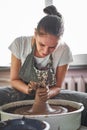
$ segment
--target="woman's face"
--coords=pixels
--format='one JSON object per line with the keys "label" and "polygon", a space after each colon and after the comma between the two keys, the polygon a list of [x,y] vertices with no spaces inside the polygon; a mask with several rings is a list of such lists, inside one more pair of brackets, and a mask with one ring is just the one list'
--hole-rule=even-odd
{"label": "woman's face", "polygon": [[36,44],[36,50],[35,55],[39,57],[43,57],[42,58],[48,55],[49,54],[51,54],[55,49],[58,44],[59,38],[56,36],[50,34],[46,34],[42,35],[35,34]]}

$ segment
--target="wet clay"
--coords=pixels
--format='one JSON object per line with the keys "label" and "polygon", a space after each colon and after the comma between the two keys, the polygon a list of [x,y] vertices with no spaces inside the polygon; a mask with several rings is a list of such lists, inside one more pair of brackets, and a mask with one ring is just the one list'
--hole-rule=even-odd
{"label": "wet clay", "polygon": [[[67,112],[67,109],[63,107],[57,107],[57,109],[51,106],[48,102],[48,99],[47,101],[43,101],[41,100],[39,95],[38,94],[38,90],[41,88],[38,88],[36,92],[35,100],[34,103],[30,109],[28,109],[27,114],[29,113],[30,114],[49,114],[53,113],[51,114],[55,113],[59,114],[57,113],[62,113]],[[25,112],[24,111],[24,113],[25,113]]]}
{"label": "wet clay", "polygon": [[65,113],[69,112],[74,111],[77,109],[70,106],[63,106],[59,105],[49,104],[48,101],[44,101],[40,100],[40,98],[38,94],[37,95],[37,91],[36,93],[35,100],[33,105],[28,105],[22,106],[22,103],[21,106],[17,107],[19,106],[13,107],[15,108],[10,108],[7,110],[6,111],[6,112],[15,114],[28,115],[43,115],[46,114],[44,115],[48,114],[46,115],[51,114],[58,114]]}
{"label": "wet clay", "polygon": [[55,110],[56,111],[50,112],[46,112],[46,111],[42,113],[38,112],[37,113],[32,111],[33,112],[30,111],[32,107],[32,105],[22,105],[24,106],[20,105],[22,106],[17,106],[10,108],[6,110],[5,111],[9,113],[17,114],[26,115],[37,115],[42,114],[40,115],[49,114],[58,114],[70,112],[78,110],[77,109],[73,107],[68,105],[64,106],[58,105],[50,104],[51,108]]}

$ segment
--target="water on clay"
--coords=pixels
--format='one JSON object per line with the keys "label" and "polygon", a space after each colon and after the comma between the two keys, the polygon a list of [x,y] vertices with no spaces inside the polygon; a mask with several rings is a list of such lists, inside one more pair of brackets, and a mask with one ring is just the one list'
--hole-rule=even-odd
{"label": "water on clay", "polygon": [[21,106],[23,105],[11,108],[9,108],[6,110],[4,111],[6,112],[14,114],[27,115],[37,115],[42,114],[40,115],[49,114],[59,114],[64,113],[71,112],[76,110],[77,109],[70,106],[66,105],[68,106],[54,105],[55,104],[51,105],[53,104],[50,105],[52,109],[52,111],[46,112],[46,111],[42,113],[41,111],[41,113],[33,112],[31,111],[32,105],[25,105]]}
{"label": "water on clay", "polygon": [[[5,109],[6,112],[14,114],[27,115],[42,115],[46,114],[44,115],[48,114],[46,115],[53,114],[57,114],[66,113],[72,111],[73,111],[76,109],[70,106],[64,106],[56,104],[57,105],[51,104],[49,104],[48,101],[44,102],[46,101],[41,101],[39,96],[38,93],[38,89],[41,89],[39,88],[36,90],[36,93],[35,100],[34,104],[30,105],[22,105],[22,104],[19,106],[14,105],[16,106],[12,108],[12,107],[7,109],[6,111]],[[41,86],[43,86],[45,85],[41,83],[39,87]]]}

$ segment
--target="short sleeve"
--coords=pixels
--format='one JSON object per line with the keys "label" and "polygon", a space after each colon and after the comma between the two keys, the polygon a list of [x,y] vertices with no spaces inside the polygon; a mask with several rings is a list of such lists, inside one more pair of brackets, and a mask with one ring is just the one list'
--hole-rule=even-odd
{"label": "short sleeve", "polygon": [[21,41],[22,43],[22,39],[23,38],[19,37],[15,39],[8,48],[12,53],[13,54],[19,59],[21,59],[21,50],[22,46]]}
{"label": "short sleeve", "polygon": [[72,52],[71,51],[68,45],[65,44],[65,47],[63,48],[61,56],[59,61],[58,66],[60,66],[71,63],[73,60]]}

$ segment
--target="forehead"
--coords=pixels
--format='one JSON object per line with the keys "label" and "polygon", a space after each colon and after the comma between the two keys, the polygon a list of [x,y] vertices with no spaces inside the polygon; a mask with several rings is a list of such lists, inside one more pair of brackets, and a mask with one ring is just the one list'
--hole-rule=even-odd
{"label": "forehead", "polygon": [[40,43],[45,44],[50,45],[48,44],[52,45],[56,45],[58,42],[59,37],[58,39],[58,37],[50,34],[46,34],[42,35],[37,35],[37,38],[38,42],[42,42]]}

